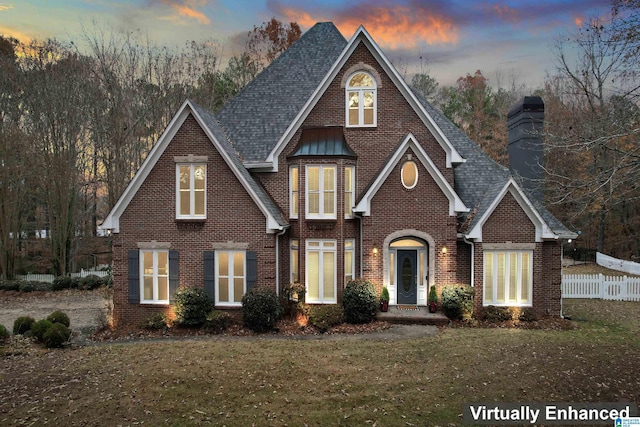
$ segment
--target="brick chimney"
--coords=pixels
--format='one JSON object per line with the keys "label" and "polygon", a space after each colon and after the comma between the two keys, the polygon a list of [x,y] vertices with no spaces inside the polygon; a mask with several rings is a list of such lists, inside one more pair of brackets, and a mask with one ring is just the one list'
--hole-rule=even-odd
{"label": "brick chimney", "polygon": [[507,115],[509,167],[512,174],[535,199],[543,202],[543,182],[544,172],[542,168],[544,160],[544,154],[542,137],[544,114],[544,102],[539,96],[527,96],[513,105]]}

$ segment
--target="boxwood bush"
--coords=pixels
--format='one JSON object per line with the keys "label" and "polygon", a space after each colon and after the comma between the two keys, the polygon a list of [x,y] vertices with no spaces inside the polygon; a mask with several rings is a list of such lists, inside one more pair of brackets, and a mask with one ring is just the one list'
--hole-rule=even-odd
{"label": "boxwood bush", "polygon": [[442,307],[445,315],[451,319],[461,319],[466,321],[470,320],[473,314],[474,298],[475,293],[474,288],[468,285],[449,285],[444,288],[442,292]]}
{"label": "boxwood bush", "polygon": [[368,323],[375,319],[379,301],[372,283],[364,279],[357,279],[348,282],[343,293],[343,300],[344,318],[347,323],[357,324]]}
{"label": "boxwood bush", "polygon": [[46,347],[51,348],[57,348],[61,347],[68,342],[71,336],[71,330],[62,323],[54,323],[43,335],[43,341]]}
{"label": "boxwood bush", "polygon": [[233,321],[231,317],[227,312],[221,310],[217,310],[213,309],[207,316],[202,328],[208,332],[215,333],[219,333],[223,332],[231,325]]}
{"label": "boxwood bush", "polygon": [[15,319],[13,326],[13,335],[20,335],[24,334],[30,330],[35,320],[33,317],[27,316],[22,316]]}
{"label": "boxwood bush", "polygon": [[192,287],[182,287],[176,292],[174,310],[176,316],[175,320],[178,325],[186,327],[199,327],[205,322],[207,315],[212,308],[212,304],[204,289]]}
{"label": "boxwood bush", "polygon": [[59,310],[52,312],[46,319],[52,323],[60,323],[67,327],[71,326],[70,325],[70,321],[69,316],[65,313]]}
{"label": "boxwood bush", "polygon": [[5,342],[9,340],[10,334],[6,327],[4,325],[0,324],[0,342]]}
{"label": "boxwood bush", "polygon": [[242,308],[244,325],[256,332],[264,332],[274,329],[276,322],[282,315],[282,307],[278,297],[274,291],[266,288],[254,288],[246,292],[242,299]]}
{"label": "boxwood bush", "polygon": [[39,342],[43,342],[44,335],[53,324],[52,322],[46,319],[42,319],[33,323],[31,330],[32,334]]}
{"label": "boxwood bush", "polygon": [[314,306],[316,305],[310,307],[309,312],[309,323],[315,327],[323,333],[332,327],[343,323],[344,316],[344,312],[342,307],[338,305],[326,305]]}

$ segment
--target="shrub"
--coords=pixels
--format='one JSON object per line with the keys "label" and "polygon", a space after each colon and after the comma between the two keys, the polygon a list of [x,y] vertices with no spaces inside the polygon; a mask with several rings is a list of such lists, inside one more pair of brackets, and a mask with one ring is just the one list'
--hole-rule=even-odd
{"label": "shrub", "polygon": [[104,284],[102,278],[96,275],[89,275],[80,279],[78,284],[78,288],[82,290],[92,290],[98,288]]}
{"label": "shrub", "polygon": [[185,327],[197,327],[202,325],[205,321],[207,315],[212,308],[212,304],[204,289],[191,287],[180,287],[176,293],[174,309],[176,317],[176,323]]}
{"label": "shrub", "polygon": [[43,342],[47,348],[56,348],[61,347],[67,342],[68,342],[71,336],[71,331],[68,327],[61,323],[54,323],[43,335]]}
{"label": "shrub", "polygon": [[0,342],[5,342],[9,339],[10,335],[9,331],[7,329],[4,325],[0,324]]}
{"label": "shrub", "polygon": [[19,282],[19,291],[22,292],[26,293],[35,291],[36,289],[33,283],[33,282],[26,281],[23,281]]}
{"label": "shrub", "polygon": [[344,313],[343,308],[338,305],[323,305],[319,306],[310,306],[309,323],[318,329],[323,333],[332,327],[343,323]]}
{"label": "shrub", "polygon": [[60,323],[67,327],[71,326],[70,325],[70,321],[69,316],[65,313],[59,310],[56,310],[47,317],[48,318],[46,319],[52,323]]}
{"label": "shrub", "polygon": [[265,332],[273,329],[277,320],[282,316],[282,309],[277,295],[272,290],[265,288],[254,288],[245,293],[242,300],[243,319],[245,326],[256,332]]}
{"label": "shrub", "polygon": [[528,307],[523,309],[519,317],[519,321],[529,322],[538,320],[538,316],[535,310],[532,307]]}
{"label": "shrub", "polygon": [[71,277],[70,280],[70,288],[73,289],[77,289],[79,286],[80,282],[80,278],[78,277]]}
{"label": "shrub", "polygon": [[513,319],[513,314],[509,307],[498,307],[490,305],[486,307],[482,310],[482,314],[481,319],[494,323],[507,321]]}
{"label": "shrub", "polygon": [[58,276],[60,277],[55,277],[52,284],[52,290],[57,291],[71,288],[71,278],[66,276]]}
{"label": "shrub", "polygon": [[474,297],[475,293],[474,288],[468,285],[454,285],[450,286],[446,286],[442,292],[442,307],[446,316],[451,319],[461,319],[466,321],[470,320],[473,313]]}
{"label": "shrub", "polygon": [[378,300],[372,283],[363,279],[357,279],[348,282],[343,293],[343,298],[344,318],[346,322],[356,324],[369,323],[375,319],[378,306]]}
{"label": "shrub", "polygon": [[19,287],[20,283],[19,281],[11,280],[7,280],[9,281],[4,281],[0,282],[0,290],[11,291],[19,291]]}
{"label": "shrub", "polygon": [[167,325],[165,316],[161,313],[155,313],[149,317],[143,326],[146,329],[153,330],[157,330],[164,329]]}
{"label": "shrub", "polygon": [[390,297],[388,289],[386,286],[383,286],[381,294],[380,301],[384,303],[384,302],[388,303],[390,299]]}
{"label": "shrub", "polygon": [[46,319],[42,319],[33,323],[31,328],[32,334],[38,341],[43,342],[44,338],[44,335],[53,324],[54,323]]}
{"label": "shrub", "polygon": [[428,303],[432,303],[433,302],[437,303],[438,302],[438,298],[436,288],[433,284],[430,288],[430,290],[428,296]]}
{"label": "shrub", "polygon": [[227,312],[219,310],[215,310],[210,311],[205,320],[203,327],[206,331],[214,333],[219,333],[224,331],[233,323],[231,316]]}
{"label": "shrub", "polygon": [[34,317],[26,316],[22,316],[17,318],[14,322],[13,329],[13,335],[20,335],[24,334],[29,331],[30,331],[31,327],[35,321]]}

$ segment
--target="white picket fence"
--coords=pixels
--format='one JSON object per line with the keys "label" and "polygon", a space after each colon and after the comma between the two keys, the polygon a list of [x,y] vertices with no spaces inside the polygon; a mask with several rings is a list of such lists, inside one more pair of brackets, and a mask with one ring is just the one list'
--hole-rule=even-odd
{"label": "white picket fence", "polygon": [[598,252],[596,254],[596,263],[601,266],[618,271],[625,272],[629,274],[640,275],[640,263],[618,259]]}
{"label": "white picket fence", "polygon": [[[48,283],[53,283],[55,276],[51,274],[29,274],[25,275],[16,275],[16,279],[28,281]],[[78,273],[71,273],[69,277],[77,277],[81,278],[93,275],[100,277],[104,277],[110,274],[108,271],[96,270],[97,271],[89,270],[83,270]]]}
{"label": "white picket fence", "polygon": [[570,275],[563,275],[562,284],[562,298],[580,298],[631,301],[640,301],[640,277],[614,276],[605,276],[602,274],[574,274]]}

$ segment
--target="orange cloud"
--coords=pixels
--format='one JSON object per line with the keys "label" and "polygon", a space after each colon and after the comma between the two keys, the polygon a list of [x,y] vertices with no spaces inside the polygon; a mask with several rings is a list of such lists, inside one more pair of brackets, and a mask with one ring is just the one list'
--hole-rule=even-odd
{"label": "orange cloud", "polygon": [[583,18],[581,17],[574,17],[574,22],[577,27],[582,27],[583,23]]}
{"label": "orange cloud", "polygon": [[[408,7],[399,5],[390,8],[376,7],[370,7],[358,10],[357,16],[343,16],[332,19],[337,27],[348,37],[352,35],[360,25],[364,24],[367,30],[377,42],[393,49],[398,48],[413,48],[425,42],[429,44],[458,43],[458,29],[452,20],[426,10],[413,10]],[[317,22],[327,20],[320,17],[314,16],[300,10],[291,8],[283,8],[279,11],[286,16],[288,20],[294,21],[304,27],[309,27]]]}
{"label": "orange cloud", "polygon": [[29,43],[32,39],[32,37],[23,32],[16,30],[17,29],[1,26],[0,27],[0,34],[6,37],[12,37],[25,44]]}
{"label": "orange cloud", "polygon": [[13,8],[13,5],[10,5],[0,4],[0,11],[2,11],[9,10]]}
{"label": "orange cloud", "polygon": [[161,0],[164,4],[169,6],[176,10],[180,16],[195,19],[203,24],[210,24],[210,19],[203,13],[195,8],[203,6],[206,4],[206,1],[190,0],[175,1],[169,0]]}
{"label": "orange cloud", "polygon": [[517,22],[521,20],[517,10],[506,5],[494,4],[489,8],[496,13],[500,19],[507,21],[513,22]]}

